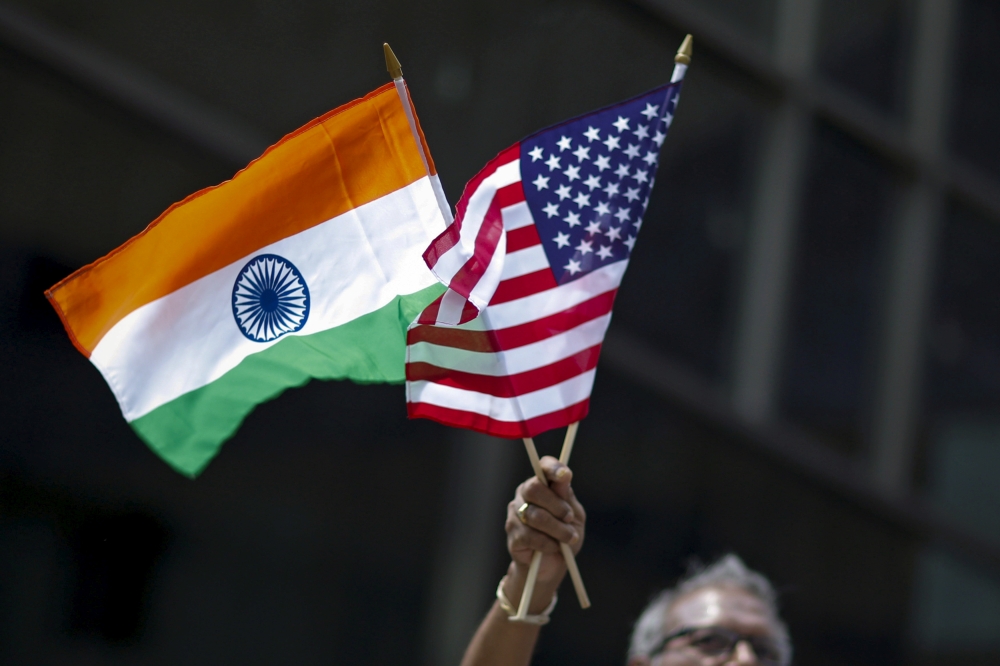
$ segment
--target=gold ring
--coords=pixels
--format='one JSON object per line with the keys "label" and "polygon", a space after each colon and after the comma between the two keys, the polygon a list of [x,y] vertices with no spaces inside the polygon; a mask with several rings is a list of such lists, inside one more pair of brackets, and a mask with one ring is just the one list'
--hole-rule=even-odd
{"label": "gold ring", "polygon": [[528,525],[527,519],[525,514],[527,510],[531,505],[529,503],[525,502],[518,508],[516,512],[519,519],[524,525]]}

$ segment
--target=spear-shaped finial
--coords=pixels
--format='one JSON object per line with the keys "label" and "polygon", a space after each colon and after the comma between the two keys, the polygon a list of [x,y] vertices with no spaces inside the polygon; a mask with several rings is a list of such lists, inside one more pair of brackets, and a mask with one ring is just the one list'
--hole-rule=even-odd
{"label": "spear-shaped finial", "polygon": [[675,57],[675,63],[679,64],[688,65],[691,63],[691,58],[693,51],[693,37],[691,34],[687,34],[682,43]]}
{"label": "spear-shaped finial", "polygon": [[387,69],[393,79],[397,79],[402,78],[402,71],[400,63],[394,54],[388,43],[384,43],[383,47]]}

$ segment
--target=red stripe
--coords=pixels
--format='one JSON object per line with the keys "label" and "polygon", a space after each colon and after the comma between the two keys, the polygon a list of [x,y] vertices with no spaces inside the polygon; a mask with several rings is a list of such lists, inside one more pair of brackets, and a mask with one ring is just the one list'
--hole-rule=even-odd
{"label": "red stripe", "polygon": [[617,290],[611,290],[553,315],[505,329],[481,331],[472,331],[447,327],[429,326],[417,326],[407,331],[407,344],[411,345],[419,342],[423,342],[478,352],[492,352],[512,349],[539,341],[570,330],[575,327],[611,312],[615,295]]}
{"label": "red stripe", "polygon": [[[437,324],[441,304],[444,294],[441,295],[424,309],[418,317],[417,323],[426,326],[432,326]],[[479,314],[479,310],[469,301],[465,301],[458,324],[459,325],[466,323],[476,318]]]}
{"label": "red stripe", "polygon": [[521,422],[500,421],[477,413],[451,409],[425,403],[407,403],[408,418],[426,418],[450,426],[469,429],[494,436],[513,439],[525,437],[534,437],[548,430],[566,426],[583,419],[589,411],[589,398],[562,409]]}
{"label": "red stripe", "polygon": [[417,320],[419,324],[430,325],[436,323],[439,310],[444,294],[442,294],[424,309]]}
{"label": "red stripe", "polygon": [[494,305],[511,301],[545,291],[558,286],[551,270],[546,268],[535,272],[504,280],[499,284],[489,304]]}
{"label": "red stripe", "polygon": [[485,179],[492,175],[499,167],[519,159],[520,155],[520,146],[519,141],[501,152],[467,183],[456,207],[456,217],[454,222],[432,242],[423,255],[426,264],[432,268],[444,254],[457,244],[461,236],[462,221],[465,215],[469,200]]}
{"label": "red stripe", "polygon": [[496,192],[488,208],[481,225],[473,249],[473,255],[452,278],[448,285],[451,289],[468,298],[485,272],[496,252],[501,237],[504,233],[502,214],[502,208],[508,205],[510,201],[524,200],[523,189],[519,181],[501,188]]}
{"label": "red stripe", "polygon": [[596,367],[599,356],[601,345],[599,344],[543,367],[511,375],[495,376],[463,372],[444,368],[423,362],[406,364],[407,381],[429,381],[446,386],[482,393],[502,398],[511,398],[549,387],[577,376]]}
{"label": "red stripe", "polygon": [[522,180],[516,182],[498,189],[495,199],[499,204],[501,209],[526,201]]}
{"label": "red stripe", "polygon": [[507,254],[540,244],[541,240],[534,225],[529,225],[513,230],[507,231]]}
{"label": "red stripe", "polygon": [[492,331],[493,338],[500,350],[512,349],[536,342],[570,330],[575,327],[611,312],[615,295],[617,290],[611,290],[553,315],[517,326]]}
{"label": "red stripe", "polygon": [[480,313],[479,309],[474,304],[467,300],[464,305],[460,316],[459,325],[467,323],[478,317]]}
{"label": "red stripe", "polygon": [[427,326],[423,325],[412,328],[407,331],[407,346],[422,342],[461,349],[476,352],[494,352],[496,349],[487,331],[470,331],[451,327],[439,326]]}

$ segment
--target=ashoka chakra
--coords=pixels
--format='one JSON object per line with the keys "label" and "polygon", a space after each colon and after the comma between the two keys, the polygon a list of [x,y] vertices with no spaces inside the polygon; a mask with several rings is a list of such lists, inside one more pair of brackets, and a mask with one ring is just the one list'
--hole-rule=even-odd
{"label": "ashoka chakra", "polygon": [[309,315],[310,299],[308,288],[300,271],[288,259],[272,254],[262,254],[251,259],[240,272],[233,287],[232,306],[234,317],[239,328],[246,337],[255,342],[267,342],[302,329]]}

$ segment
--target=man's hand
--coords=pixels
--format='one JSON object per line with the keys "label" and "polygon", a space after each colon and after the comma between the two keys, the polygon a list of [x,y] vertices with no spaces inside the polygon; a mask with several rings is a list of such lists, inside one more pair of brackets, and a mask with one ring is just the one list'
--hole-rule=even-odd
{"label": "man's hand", "polygon": [[[531,616],[541,613],[550,603],[567,570],[558,543],[568,543],[576,554],[583,545],[586,513],[571,489],[572,473],[567,466],[550,457],[543,457],[541,464],[549,484],[548,488],[533,477],[518,486],[513,500],[508,506],[506,525],[508,548],[512,558],[504,584],[504,593],[514,606],[518,607],[534,551],[544,553],[528,612]],[[508,613],[496,601],[472,639],[462,662],[463,666],[528,666],[539,633],[540,625],[509,621]],[[525,523],[518,517],[518,509],[527,502],[530,506],[524,511]]]}
{"label": "man's hand", "polygon": [[[534,476],[518,486],[513,500],[509,503],[506,524],[508,549],[512,559],[504,592],[516,607],[519,602],[521,592],[534,551],[541,551],[543,556],[529,613],[537,613],[546,607],[566,572],[566,564],[560,552],[559,542],[568,543],[575,554],[579,552],[584,540],[586,516],[585,510],[576,498],[571,486],[572,471],[553,457],[547,456],[540,460],[549,484],[547,488]],[[522,523],[517,510],[526,502],[530,505],[523,513],[527,524]]]}

